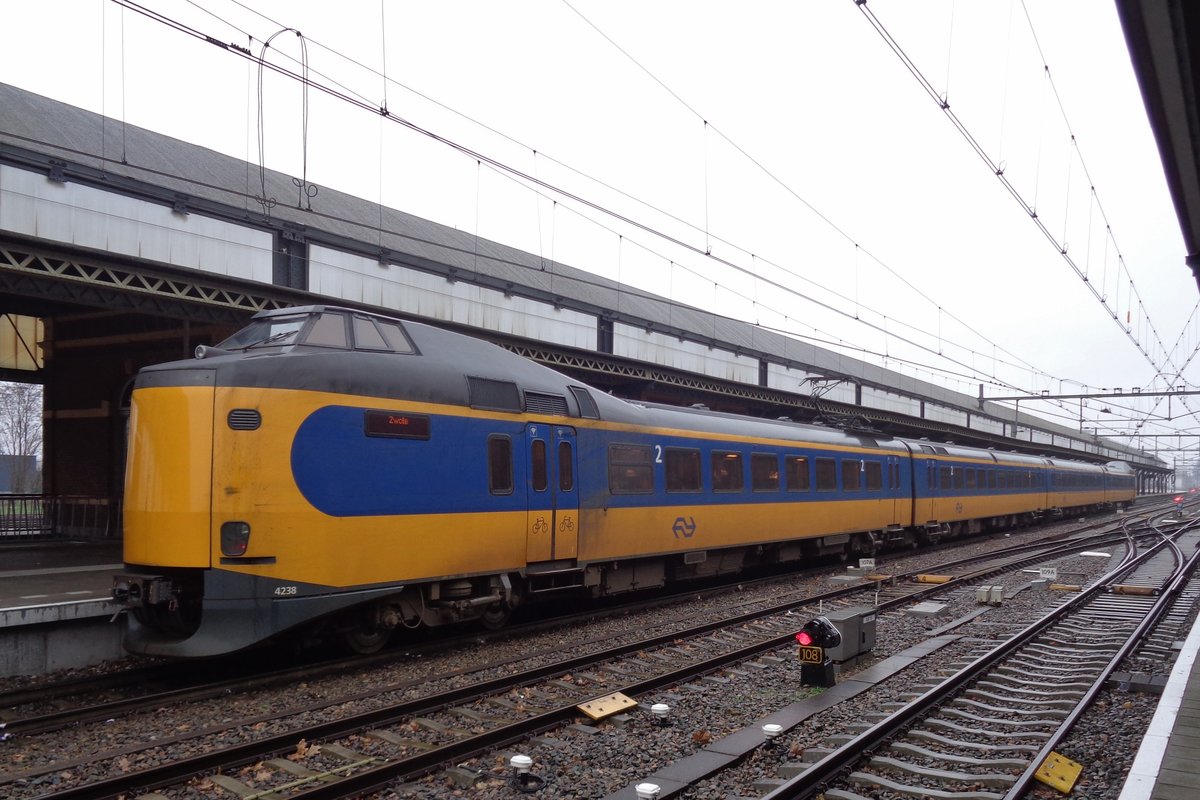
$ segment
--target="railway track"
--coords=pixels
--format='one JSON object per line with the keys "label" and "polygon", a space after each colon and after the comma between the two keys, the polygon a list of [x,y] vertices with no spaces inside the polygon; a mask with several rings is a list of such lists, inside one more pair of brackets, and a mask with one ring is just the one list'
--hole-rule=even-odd
{"label": "railway track", "polygon": [[[1111,574],[997,648],[987,650],[949,677],[914,686],[910,701],[894,708],[880,721],[836,747],[785,784],[764,796],[764,800],[797,800],[821,794],[829,800],[860,800],[881,796],[933,796],[956,800],[1011,800],[1023,796],[1052,753],[1113,672],[1169,612],[1200,560],[1200,532],[1182,534],[1183,546],[1164,543],[1137,561],[1120,565]],[[1194,554],[1185,563],[1181,550]]]}
{"label": "railway track", "polygon": [[[282,667],[293,658],[275,652],[267,660],[248,663],[245,659],[223,658],[198,664],[166,663],[0,693],[0,721],[9,735],[28,735],[48,732],[68,726],[103,720],[175,703],[185,703],[275,686],[394,663],[447,649],[511,638],[604,615],[628,613],[632,609],[676,602],[707,594],[715,595],[731,590],[728,585],[627,604],[602,612],[593,611],[515,626],[500,632],[470,631],[371,656],[342,657]],[[1003,553],[1036,553],[1055,546],[1052,539],[1007,548],[992,555],[953,560],[926,568],[925,572],[950,573],[986,558],[1001,558]],[[880,597],[902,597],[907,591],[894,588],[910,579],[913,573],[902,573],[880,584]],[[738,590],[779,584],[779,576],[738,582]],[[1063,535],[1077,537],[1101,526],[1100,522]]]}
{"label": "railway track", "polygon": [[[285,732],[145,769],[129,769],[130,753],[114,775],[44,796],[60,798],[133,796],[148,789],[199,780],[224,785],[228,792],[242,793],[246,786],[228,773],[253,764],[260,782],[290,797],[348,796],[397,781],[411,780],[436,769],[568,724],[579,715],[578,705],[615,692],[631,696],[643,695],[727,668],[757,669],[765,655],[790,648],[799,613],[813,613],[815,603],[859,604],[879,587],[858,585],[755,610],[734,617],[635,641],[604,652],[553,661],[521,672],[512,663],[498,668],[498,677],[468,676],[457,687],[431,693],[426,686],[410,686],[409,698],[380,708]],[[1013,571],[1040,560],[1099,545],[1095,536],[1023,554],[991,557],[991,563],[968,570],[942,585],[908,585],[909,592],[881,601],[882,609],[901,607],[920,597],[956,590],[1004,570]],[[93,759],[53,766],[60,772],[82,771]],[[904,585],[894,578],[890,586]]]}

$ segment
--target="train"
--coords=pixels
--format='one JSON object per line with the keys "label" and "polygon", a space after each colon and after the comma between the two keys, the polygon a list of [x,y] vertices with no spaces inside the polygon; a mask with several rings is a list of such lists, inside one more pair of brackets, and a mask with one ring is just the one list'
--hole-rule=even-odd
{"label": "train", "polygon": [[134,653],[183,658],[219,656],[290,635],[336,637],[358,652],[377,651],[397,629],[476,621],[500,627],[521,604],[569,596],[598,598],[766,566],[853,557],[1032,522],[1042,516],[1131,504],[1135,493],[1133,473],[1122,463],[1097,464],[888,436],[878,433],[619,399],[489,342],[427,324],[337,306],[313,305],[260,312],[224,343],[198,347],[194,358],[144,367],[135,378],[130,409],[123,517],[123,573],[114,576],[113,601],[120,606],[125,648]]}

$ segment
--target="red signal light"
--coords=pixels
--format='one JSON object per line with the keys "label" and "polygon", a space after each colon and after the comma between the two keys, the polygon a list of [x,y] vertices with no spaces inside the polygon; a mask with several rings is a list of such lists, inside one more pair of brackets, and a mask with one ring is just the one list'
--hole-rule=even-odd
{"label": "red signal light", "polygon": [[1183,497],[1184,496],[1181,495],[1174,497],[1174,502],[1178,504],[1183,502]]}
{"label": "red signal light", "polygon": [[802,646],[810,646],[814,644],[814,639],[811,633],[806,630],[802,630],[795,635],[795,637],[798,643]]}

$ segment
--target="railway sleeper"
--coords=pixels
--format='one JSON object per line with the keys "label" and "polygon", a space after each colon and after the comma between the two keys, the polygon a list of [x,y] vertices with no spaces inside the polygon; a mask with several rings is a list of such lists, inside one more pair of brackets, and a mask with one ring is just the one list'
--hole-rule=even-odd
{"label": "railway sleeper", "polygon": [[872,786],[908,796],[924,798],[936,798],[940,800],[1003,800],[1003,793],[980,791],[955,791],[934,789],[924,786],[913,786],[882,776],[860,771],[856,771],[851,774],[848,779],[851,784]]}
{"label": "railway sleeper", "polygon": [[872,756],[869,760],[869,765],[887,770],[911,774],[946,782],[960,782],[1000,788],[1010,786],[1017,780],[1015,775],[1000,773],[976,773],[945,770],[921,766],[899,759],[886,756]]}
{"label": "railway sleeper", "polygon": [[1024,769],[1028,764],[1028,759],[1008,758],[980,758],[945,752],[941,752],[922,747],[907,741],[899,741],[888,744],[888,750],[930,760],[981,768],[1000,769]]}

